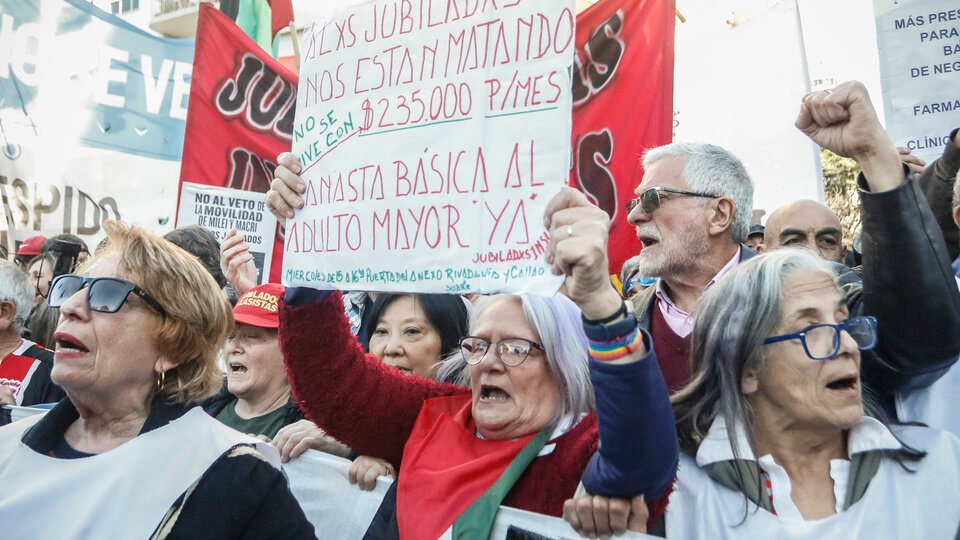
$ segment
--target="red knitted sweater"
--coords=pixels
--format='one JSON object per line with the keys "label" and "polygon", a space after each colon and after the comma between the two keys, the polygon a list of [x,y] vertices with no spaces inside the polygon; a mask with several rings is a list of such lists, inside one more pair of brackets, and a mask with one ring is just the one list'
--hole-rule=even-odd
{"label": "red knitted sweater", "polygon": [[[471,393],[467,388],[404,375],[362,350],[353,334],[342,307],[341,294],[334,293],[324,300],[300,307],[282,306],[280,313],[280,345],[284,355],[294,397],[306,416],[332,436],[360,453],[385,458],[399,470],[405,445],[425,399]],[[595,415],[590,414],[564,435],[555,440],[556,447],[550,454],[536,459],[527,469],[504,500],[506,506],[561,517],[563,501],[573,496],[587,463],[596,450],[599,440]]]}

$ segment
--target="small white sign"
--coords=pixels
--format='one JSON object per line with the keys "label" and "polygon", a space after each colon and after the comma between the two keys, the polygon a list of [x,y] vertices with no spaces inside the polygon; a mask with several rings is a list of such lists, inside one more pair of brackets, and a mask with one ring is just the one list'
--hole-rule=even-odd
{"label": "small white sign", "polygon": [[259,193],[185,182],[182,186],[177,223],[178,227],[193,225],[199,225],[208,229],[222,242],[229,231],[236,229],[245,239],[258,270],[258,283],[263,284],[269,279],[276,228],[276,218],[265,208],[265,194]]}
{"label": "small white sign", "polygon": [[909,148],[913,153],[929,163],[940,156],[948,143],[950,131],[960,126],[960,6],[956,0],[874,0],[886,129],[896,145]]}

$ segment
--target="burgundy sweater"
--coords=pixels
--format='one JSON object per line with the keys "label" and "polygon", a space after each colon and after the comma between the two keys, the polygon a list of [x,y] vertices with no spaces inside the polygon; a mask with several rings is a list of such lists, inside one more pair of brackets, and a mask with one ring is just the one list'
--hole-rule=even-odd
{"label": "burgundy sweater", "polygon": [[[424,401],[431,398],[471,393],[470,389],[416,377],[406,376],[361,349],[344,314],[340,293],[333,293],[324,300],[298,307],[283,304],[280,311],[280,340],[294,397],[305,415],[332,436],[360,453],[385,459],[399,470],[405,445]],[[503,505],[560,517],[564,500],[573,496],[587,463],[596,450],[599,440],[595,415],[591,413],[565,434],[553,441],[557,447],[549,454],[534,460],[507,495]]]}

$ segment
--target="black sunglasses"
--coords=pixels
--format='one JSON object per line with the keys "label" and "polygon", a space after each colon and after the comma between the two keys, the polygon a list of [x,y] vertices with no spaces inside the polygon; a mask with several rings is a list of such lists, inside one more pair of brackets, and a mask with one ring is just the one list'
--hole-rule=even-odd
{"label": "black sunglasses", "polygon": [[660,186],[655,186],[641,192],[639,197],[629,200],[626,204],[626,209],[629,214],[639,205],[645,213],[651,214],[661,206],[661,192],[685,196],[689,196],[707,198],[718,198],[718,196],[709,194],[686,191]]}
{"label": "black sunglasses", "polygon": [[122,279],[109,277],[93,278],[87,278],[72,274],[64,274],[54,279],[50,285],[47,301],[48,306],[58,308],[71,297],[87,286],[87,306],[90,310],[105,313],[116,313],[122,306],[131,292],[143,299],[147,304],[163,316],[167,314],[161,304],[140,287],[133,283]]}

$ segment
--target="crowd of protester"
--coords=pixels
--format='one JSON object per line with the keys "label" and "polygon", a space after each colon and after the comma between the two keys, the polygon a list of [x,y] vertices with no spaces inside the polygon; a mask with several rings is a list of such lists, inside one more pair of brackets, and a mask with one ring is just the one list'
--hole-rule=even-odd
{"label": "crowd of protester", "polygon": [[[626,208],[643,248],[613,281],[608,273],[609,215],[566,186],[549,202],[543,223],[551,235],[545,261],[565,282],[555,297],[505,294],[484,297],[363,291],[337,292],[263,284],[243,236],[233,232],[221,242],[201,226],[178,229],[162,238],[112,220],[103,225],[108,237],[92,252],[77,236],[29,237],[0,268],[0,405],[50,406],[49,412],[12,423],[6,408],[0,421],[0,512],[8,538],[165,538],[323,538],[323,523],[309,523],[279,467],[312,449],[348,458],[350,482],[368,491],[382,478],[394,479],[365,538],[488,538],[500,505],[563,518],[582,535],[607,536],[633,530],[670,538],[960,538],[960,370],[954,368],[960,348],[960,133],[954,129],[940,159],[928,165],[892,145],[862,84],[852,82],[804,96],[795,126],[821,147],[857,161],[863,231],[844,231],[836,212],[816,201],[796,200],[772,212],[764,225],[753,223],[753,182],[738,158],[715,144],[674,143],[645,151],[642,178]],[[303,205],[299,163],[283,153],[266,201],[281,223]],[[858,234],[855,253],[846,246]]]}

